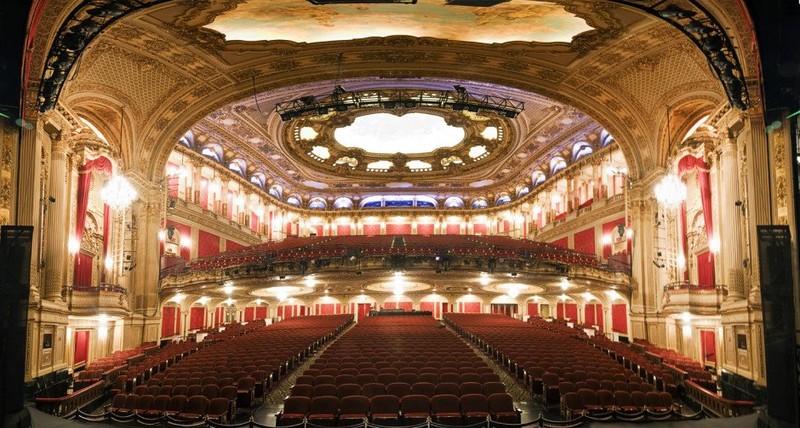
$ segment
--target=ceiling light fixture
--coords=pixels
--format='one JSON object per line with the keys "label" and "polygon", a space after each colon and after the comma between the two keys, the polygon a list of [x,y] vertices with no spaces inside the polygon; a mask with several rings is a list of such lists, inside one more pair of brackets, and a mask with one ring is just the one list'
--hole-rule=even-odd
{"label": "ceiling light fixture", "polygon": [[443,91],[412,89],[374,89],[362,91],[347,91],[342,86],[337,84],[331,94],[326,96],[318,96],[308,95],[295,99],[278,103],[275,108],[275,112],[279,115],[282,121],[289,121],[301,116],[320,115],[328,114],[330,110],[343,111],[350,109],[375,108],[382,108],[386,109],[423,107],[450,108],[457,111],[489,112],[502,115],[509,118],[516,118],[524,109],[524,102],[511,99],[487,95],[470,93],[462,85],[454,85],[454,91]]}
{"label": "ceiling light fixture", "polygon": [[111,178],[101,190],[100,193],[101,198],[112,210],[126,210],[137,196],[137,192],[126,178],[121,175],[116,175]]}

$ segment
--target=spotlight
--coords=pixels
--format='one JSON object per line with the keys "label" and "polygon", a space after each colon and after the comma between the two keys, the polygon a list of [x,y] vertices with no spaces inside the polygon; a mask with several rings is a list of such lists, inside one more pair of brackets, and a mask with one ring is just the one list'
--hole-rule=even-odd
{"label": "spotlight", "polygon": [[477,113],[479,111],[479,107],[477,105],[473,105],[471,104],[466,106],[468,111]]}
{"label": "spotlight", "polygon": [[343,94],[347,92],[341,85],[337,85],[334,87],[333,94],[334,95],[339,95]]}
{"label": "spotlight", "polygon": [[683,28],[689,32],[701,34],[709,34],[713,32],[713,28],[707,26],[697,21],[692,21]]}
{"label": "spotlight", "polygon": [[706,37],[702,39],[701,44],[702,50],[708,53],[715,52],[719,50],[723,47],[723,42],[722,38],[717,35],[711,35],[713,36]]}
{"label": "spotlight", "polygon": [[300,100],[303,104],[307,105],[311,105],[315,103],[316,102],[316,98],[313,96],[303,96],[305,97],[301,97]]}
{"label": "spotlight", "polygon": [[504,115],[509,118],[513,118],[517,117],[518,113],[514,111],[506,111],[505,110]]}
{"label": "spotlight", "polygon": [[467,95],[467,91],[466,88],[460,85],[454,85],[454,88],[458,94],[465,95]]}

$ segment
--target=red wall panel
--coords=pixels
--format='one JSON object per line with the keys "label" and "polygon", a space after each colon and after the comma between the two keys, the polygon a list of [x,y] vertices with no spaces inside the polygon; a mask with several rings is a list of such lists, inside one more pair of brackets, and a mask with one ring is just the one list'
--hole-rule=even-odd
{"label": "red wall panel", "polygon": [[716,362],[717,360],[716,356],[715,337],[715,332],[712,330],[700,330],[701,348],[703,356],[703,361]]}
{"label": "red wall panel", "polygon": [[584,310],[584,324],[590,325],[594,325],[596,323],[595,320],[595,309],[593,304],[586,304]]}
{"label": "red wall panel", "polygon": [[446,227],[446,234],[451,235],[456,235],[460,234],[460,224],[447,224]]}
{"label": "red wall panel", "polygon": [[253,320],[255,316],[255,307],[245,307],[244,310],[244,320],[245,322],[249,322]]}
{"label": "red wall panel", "polygon": [[79,252],[77,254],[74,272],[73,285],[77,287],[88,287],[92,286],[93,257],[83,253]]}
{"label": "red wall panel", "polygon": [[428,311],[432,313],[434,313],[435,309],[435,302],[420,302],[420,311]]}
{"label": "red wall panel", "polygon": [[486,235],[487,233],[486,224],[484,223],[475,223],[477,224],[473,224],[473,234],[476,235]]}
{"label": "red wall panel", "polygon": [[323,236],[323,232],[324,226],[322,225],[311,225],[310,228],[315,233],[317,237],[321,237]]}
{"label": "red wall panel", "polygon": [[612,304],[612,331],[620,333],[627,334],[627,304]]}
{"label": "red wall panel", "polygon": [[255,319],[259,320],[266,319],[268,316],[268,306],[257,306],[255,310]]}
{"label": "red wall panel", "polygon": [[351,229],[350,224],[347,224],[343,225],[339,224],[338,226],[337,224],[337,235],[340,236],[350,236],[351,234]]}
{"label": "red wall panel", "polygon": [[461,312],[468,313],[481,313],[481,303],[479,302],[460,302],[459,304],[461,308]]}
{"label": "red wall panel", "polygon": [[378,224],[367,224],[363,225],[363,235],[368,236],[376,236],[380,235],[380,225]]}
{"label": "red wall panel", "polygon": [[161,336],[166,337],[174,335],[176,332],[176,321],[179,316],[179,308],[170,306],[162,307],[162,321]]}
{"label": "red wall panel", "polygon": [[198,257],[205,257],[215,255],[219,253],[220,241],[220,237],[214,234],[207,232],[203,230],[199,230],[198,237]]}
{"label": "red wall panel", "polygon": [[250,229],[254,231],[254,232],[258,232],[260,223],[258,215],[255,213],[251,213],[250,222]]}
{"label": "red wall panel", "polygon": [[417,227],[417,234],[420,235],[433,235],[434,233],[434,225],[432,224],[418,224]]}
{"label": "red wall panel", "polygon": [[706,287],[713,287],[715,283],[714,258],[713,254],[707,251],[697,255],[698,285]]}
{"label": "red wall panel", "polygon": [[243,245],[230,240],[226,240],[226,251],[230,251],[242,248],[245,246]]}
{"label": "red wall panel", "polygon": [[412,229],[411,224],[386,224],[386,235],[398,235],[411,234]]}
{"label": "red wall panel", "polygon": [[565,306],[565,317],[569,319],[573,322],[577,322],[578,320],[578,312],[577,305],[578,304],[574,303],[567,302]]}
{"label": "red wall panel", "polygon": [[527,305],[528,316],[539,316],[539,304],[534,302],[530,302]]}
{"label": "red wall panel", "polygon": [[568,248],[568,239],[567,237],[563,237],[563,238],[551,242],[551,244],[562,248]]}
{"label": "red wall panel", "polygon": [[580,252],[590,254],[595,254],[595,231],[593,227],[588,229],[578,232],[574,234],[574,250]]}

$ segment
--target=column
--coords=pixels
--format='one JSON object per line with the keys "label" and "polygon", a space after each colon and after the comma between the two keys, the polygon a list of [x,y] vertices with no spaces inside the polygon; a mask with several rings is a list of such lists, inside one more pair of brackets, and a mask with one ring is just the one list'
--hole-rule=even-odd
{"label": "column", "polygon": [[576,207],[574,203],[574,175],[571,174],[565,178],[566,184],[566,211],[569,213],[573,212]]}
{"label": "column", "polygon": [[203,165],[202,162],[194,161],[192,163],[191,161],[192,169],[191,173],[192,177],[192,186],[187,188],[187,202],[191,202],[195,204],[200,204],[201,174]]}
{"label": "column", "polygon": [[738,300],[745,297],[744,281],[742,260],[743,256],[741,229],[742,202],[740,198],[739,185],[739,177],[736,141],[729,136],[722,142],[720,158],[720,182],[721,186],[720,197],[720,215],[721,225],[717,230],[726,232],[718,234],[721,241],[721,252],[723,264],[725,270],[724,274],[725,282],[728,288],[727,300]]}
{"label": "column", "polygon": [[142,180],[136,180],[134,185],[139,193],[139,199],[132,204],[130,208],[137,218],[134,226],[137,230],[136,239],[132,244],[135,251],[134,258],[137,267],[129,271],[134,276],[130,283],[129,298],[133,312],[151,318],[158,308],[158,295],[159,271],[156,267],[160,265],[159,251],[160,241],[158,235],[160,228],[163,211],[163,194],[158,183]]}
{"label": "column", "polygon": [[67,214],[70,205],[67,196],[67,162],[66,158],[67,146],[60,135],[52,136],[49,184],[49,195],[45,196],[44,201],[46,213],[46,230],[47,237],[44,260],[46,264],[44,292],[44,298],[50,300],[62,300],[62,288],[64,284],[64,266],[67,258],[66,249],[67,237],[65,233],[68,229]]}
{"label": "column", "polygon": [[772,209],[773,203],[771,199],[772,192],[770,178],[771,172],[770,168],[768,147],[769,143],[766,136],[764,118],[759,115],[751,115],[749,119],[750,125],[750,138],[746,140],[746,159],[747,181],[746,188],[748,189],[745,214],[750,237],[749,244],[750,278],[751,288],[748,293],[751,300],[760,302],[760,261],[758,256],[757,233],[757,225],[772,225]]}
{"label": "column", "polygon": [[40,191],[41,169],[40,154],[45,136],[37,113],[32,112],[25,120],[33,125],[32,129],[21,128],[21,141],[19,145],[18,161],[18,185],[16,189],[16,222],[11,224],[34,226],[33,244],[31,248],[30,278],[31,292],[31,302],[37,301],[40,293],[39,261],[41,257],[41,224],[43,220],[40,216],[42,197]]}
{"label": "column", "polygon": [[600,177],[601,179],[602,169],[601,164],[598,160],[592,163],[592,174],[591,197],[593,200],[593,202],[597,202],[600,198],[600,192],[601,184]]}

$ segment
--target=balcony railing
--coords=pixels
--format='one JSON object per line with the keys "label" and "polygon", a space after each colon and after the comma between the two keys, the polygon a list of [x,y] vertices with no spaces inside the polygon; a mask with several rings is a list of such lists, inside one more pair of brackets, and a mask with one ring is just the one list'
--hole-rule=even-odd
{"label": "balcony railing", "polygon": [[688,312],[700,315],[711,315],[716,314],[727,293],[725,285],[717,285],[709,286],[693,284],[683,281],[670,283],[664,286],[664,311],[667,313],[675,313]]}
{"label": "balcony railing", "polygon": [[99,311],[112,312],[126,312],[128,309],[127,297],[128,293],[127,289],[116,284],[104,283],[100,283],[95,286],[78,286],[66,287],[67,302],[70,308],[77,313],[86,312],[90,314],[95,314]]}
{"label": "balcony railing", "polygon": [[685,380],[684,384],[687,396],[704,407],[709,412],[718,417],[735,417],[753,413],[754,411],[755,403],[751,401],[732,400],[720,396],[704,388],[690,380]]}

